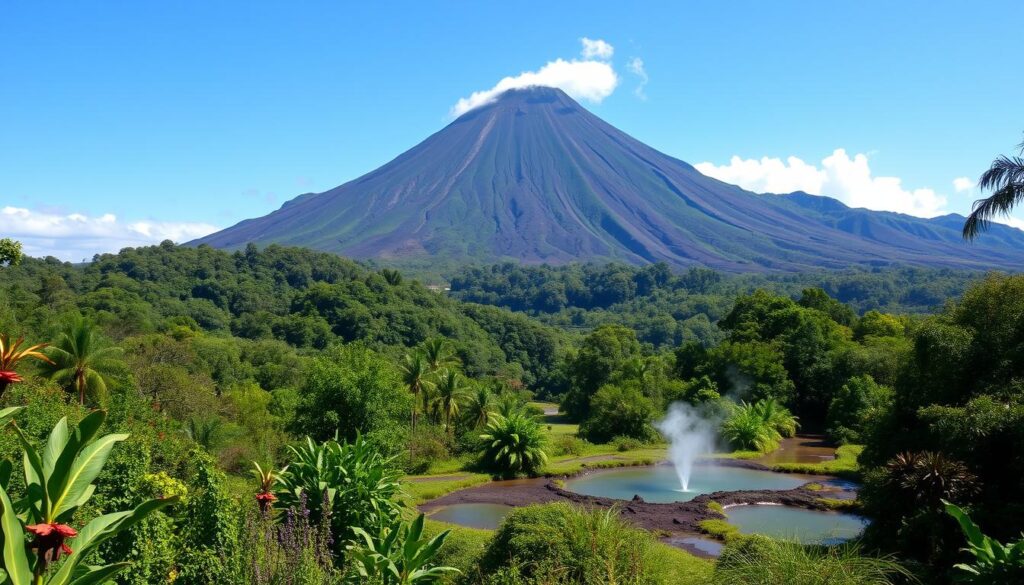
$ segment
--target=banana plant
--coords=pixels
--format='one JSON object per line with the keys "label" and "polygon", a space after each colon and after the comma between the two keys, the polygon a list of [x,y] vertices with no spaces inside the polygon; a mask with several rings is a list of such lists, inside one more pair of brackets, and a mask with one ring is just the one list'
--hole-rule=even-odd
{"label": "banana plant", "polygon": [[[154,512],[175,502],[177,498],[151,499],[132,510],[105,514],[92,520],[78,531],[71,526],[75,512],[90,499],[95,489],[93,482],[102,470],[113,447],[129,435],[111,434],[96,438],[106,416],[104,411],[94,411],[83,418],[73,431],[69,431],[66,418],[62,418],[51,432],[41,454],[17,426],[12,424],[24,449],[25,497],[13,503],[7,492],[10,462],[0,472],[0,583],[14,585],[97,585],[109,581],[113,576],[127,567],[129,563],[117,562],[102,566],[90,566],[83,562],[100,544],[141,521]],[[0,411],[0,425],[4,422],[5,411]]]}
{"label": "banana plant", "polygon": [[413,522],[409,523],[399,519],[387,526],[381,528],[377,537],[372,536],[360,527],[354,530],[362,545],[350,549],[350,555],[358,575],[358,583],[373,579],[385,585],[426,585],[439,582],[446,573],[459,573],[458,569],[445,566],[432,566],[432,562],[450,532],[445,531],[430,539],[423,538],[424,515],[420,514]]}
{"label": "banana plant", "polygon": [[958,522],[967,540],[968,546],[962,550],[971,554],[975,562],[969,564],[963,563],[954,566],[961,572],[961,581],[988,585],[1018,583],[1024,582],[1024,532],[1016,542],[1004,544],[982,533],[980,528],[963,509],[943,499],[946,512]]}

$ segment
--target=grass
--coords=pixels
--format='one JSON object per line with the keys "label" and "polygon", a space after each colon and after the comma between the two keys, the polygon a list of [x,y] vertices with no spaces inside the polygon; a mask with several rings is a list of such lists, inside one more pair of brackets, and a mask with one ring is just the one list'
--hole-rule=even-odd
{"label": "grass", "polygon": [[718,514],[725,515],[725,511],[723,506],[718,502],[713,500],[708,502],[707,509],[711,512],[717,513]]}
{"label": "grass", "polygon": [[852,479],[857,479],[860,475],[860,468],[858,462],[858,458],[864,447],[860,445],[843,445],[836,450],[836,459],[817,463],[781,463],[770,467],[774,471],[818,475],[830,475]]}
{"label": "grass", "polygon": [[842,545],[830,547],[803,546],[795,543],[754,536],[728,545],[715,568],[713,583],[717,585],[735,584],[756,585],[885,585],[901,582],[910,575],[892,559],[869,556],[855,545]]}
{"label": "grass", "polygon": [[[424,524],[424,533],[426,538],[430,538],[446,530],[450,532],[436,559],[437,564],[454,567],[460,570],[463,574],[470,573],[477,564],[482,553],[493,535],[493,531],[458,526],[427,519]],[[441,583],[454,583],[458,581],[458,575],[447,575],[442,579]]]}
{"label": "grass", "polygon": [[660,578],[660,582],[669,585],[704,585],[710,583],[714,567],[714,562],[709,560],[700,558],[680,549],[659,542],[655,544],[652,551],[653,565],[658,568],[658,574],[653,577]]}
{"label": "grass", "polygon": [[825,506],[830,510],[843,511],[856,511],[860,506],[859,500],[849,500],[830,498],[817,498],[817,502]]}
{"label": "grass", "polygon": [[702,531],[707,534],[725,541],[727,543],[743,537],[738,527],[734,526],[723,519],[708,519],[700,522],[699,526]]}

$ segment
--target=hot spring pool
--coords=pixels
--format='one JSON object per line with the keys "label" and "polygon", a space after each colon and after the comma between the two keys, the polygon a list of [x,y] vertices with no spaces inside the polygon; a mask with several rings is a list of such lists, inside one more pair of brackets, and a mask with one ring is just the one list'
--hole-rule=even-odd
{"label": "hot spring pool", "polygon": [[566,480],[566,489],[586,495],[626,500],[632,499],[637,494],[649,503],[667,503],[691,500],[698,495],[720,491],[756,490],[784,490],[796,488],[807,482],[807,478],[753,469],[712,465],[701,465],[694,467],[688,492],[681,491],[678,475],[672,465],[661,465],[653,467],[627,468],[598,472]]}
{"label": "hot spring pool", "polygon": [[835,544],[854,538],[859,535],[867,524],[867,520],[857,515],[774,505],[746,505],[726,508],[727,521],[736,526],[745,534],[760,534],[777,538],[794,540],[806,544]]}
{"label": "hot spring pool", "polygon": [[510,506],[498,504],[476,503],[467,503],[465,504],[455,504],[442,507],[428,514],[431,519],[473,528],[488,529],[496,529],[507,515],[514,509]]}

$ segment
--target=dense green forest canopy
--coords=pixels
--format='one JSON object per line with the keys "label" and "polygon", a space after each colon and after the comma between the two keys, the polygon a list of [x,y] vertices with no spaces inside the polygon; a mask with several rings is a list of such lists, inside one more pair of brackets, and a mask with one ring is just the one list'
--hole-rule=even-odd
{"label": "dense green forest canopy", "polygon": [[[327,254],[275,246],[232,253],[166,244],[100,256],[85,266],[31,258],[0,268],[0,333],[51,344],[42,358],[27,357],[0,380],[0,406],[26,406],[13,415],[33,445],[41,445],[62,416],[77,425],[97,406],[109,412],[104,428],[132,435],[96,482],[95,501],[83,513],[124,509],[170,494],[182,495],[171,515],[160,513],[105,544],[102,554],[131,561],[137,569],[118,582],[144,584],[173,574],[180,583],[200,583],[211,574],[233,583],[244,569],[222,560],[247,548],[245,538],[261,538],[235,496],[252,492],[240,477],[254,461],[261,463],[260,506],[273,501],[274,470],[287,463],[295,470],[281,481],[299,484],[350,466],[373,470],[374,512],[359,512],[329,529],[350,539],[362,525],[405,537],[423,528],[403,521],[393,478],[438,464],[501,476],[543,474],[550,454],[574,455],[592,443],[632,447],[659,439],[653,425],[673,403],[687,403],[720,423],[722,447],[769,452],[797,429],[820,432],[836,443],[864,445],[862,506],[874,522],[864,541],[874,551],[890,553],[924,577],[941,583],[961,556],[962,537],[942,501],[958,503],[999,539],[1012,539],[1024,519],[1018,496],[1024,489],[1024,392],[1020,347],[1024,340],[1024,277],[907,269],[818,275],[726,276],[701,268],[675,274],[664,266],[574,265],[556,268],[501,265],[464,269],[451,280],[451,294],[425,286],[394,269],[375,268]],[[551,441],[525,401],[536,396],[557,400],[566,419],[579,424],[577,435]],[[361,561],[336,548],[302,553],[335,558],[315,565],[352,572]],[[0,451],[20,467],[22,443],[8,430],[0,434]],[[367,501],[343,493],[338,504],[358,511]],[[8,487],[15,494],[32,482],[14,474]],[[317,550],[331,548],[329,537],[309,537]],[[183,527],[171,538],[152,538],[176,525]],[[337,459],[330,470],[316,462]]]}

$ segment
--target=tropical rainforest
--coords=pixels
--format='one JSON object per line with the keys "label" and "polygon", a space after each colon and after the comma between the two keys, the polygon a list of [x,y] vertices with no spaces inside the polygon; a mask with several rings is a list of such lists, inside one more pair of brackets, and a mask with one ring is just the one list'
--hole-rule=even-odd
{"label": "tropical rainforest", "polygon": [[[560,267],[505,265],[460,267],[445,278],[450,287],[426,286],[405,272],[296,248],[250,246],[234,253],[168,243],[101,255],[85,265],[23,257],[12,244],[0,265],[0,537],[5,583],[526,584],[571,583],[1019,583],[1024,577],[1024,298],[1024,276],[903,268],[777,276],[727,275],[703,268],[675,271],[664,265],[574,264]],[[714,563],[668,546],[617,512],[561,503],[517,508],[494,532],[464,528],[425,518],[417,505],[443,494],[494,478],[565,476],[580,470],[580,456],[607,452],[626,462],[663,458],[665,443],[654,424],[679,402],[716,419],[722,457],[740,459],[772,452],[799,429],[839,446],[837,460],[784,470],[841,476],[860,485],[858,500],[839,504],[871,520],[858,539],[832,548],[708,530],[727,544]]]}

